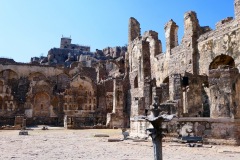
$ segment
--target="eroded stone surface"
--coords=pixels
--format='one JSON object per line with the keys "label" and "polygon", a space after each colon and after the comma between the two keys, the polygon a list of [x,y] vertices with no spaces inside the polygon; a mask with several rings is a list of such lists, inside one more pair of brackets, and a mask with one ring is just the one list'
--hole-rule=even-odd
{"label": "eroded stone surface", "polygon": [[[196,13],[192,11],[184,13],[184,35],[179,45],[177,35],[178,25],[171,19],[165,26],[166,48],[166,52],[162,53],[161,46],[159,46],[158,34],[153,31],[146,32],[143,36],[139,35],[128,43],[128,53],[126,57],[128,65],[129,71],[131,108],[131,130],[133,136],[143,135],[142,130],[149,126],[133,117],[142,115],[144,108],[148,108],[152,101],[152,96],[158,95],[159,100],[162,104],[163,110],[171,114],[175,113],[180,117],[188,117],[188,122],[193,124],[198,123],[190,117],[209,117],[217,119],[226,118],[229,122],[211,122],[212,129],[205,132],[212,134],[212,138],[222,138],[227,137],[237,139],[240,137],[236,134],[239,121],[240,104],[238,91],[239,89],[240,40],[239,13],[239,0],[235,0],[235,19],[228,17],[218,22],[215,30],[211,30],[209,27],[200,25]],[[131,33],[135,29],[137,33],[139,30],[129,24]],[[137,20],[130,19],[130,24]],[[146,90],[145,88],[151,88]]]}

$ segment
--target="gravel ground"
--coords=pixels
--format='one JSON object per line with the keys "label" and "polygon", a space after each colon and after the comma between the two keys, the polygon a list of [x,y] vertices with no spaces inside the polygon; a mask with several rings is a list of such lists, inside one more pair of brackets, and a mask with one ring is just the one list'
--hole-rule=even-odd
{"label": "gravel ground", "polygon": [[[78,159],[89,160],[153,160],[153,150],[151,142],[133,142],[132,140],[128,140],[117,142],[108,142],[108,139],[117,138],[122,138],[120,130],[106,130],[108,129],[100,130],[66,130],[62,128],[53,128],[49,127],[49,130],[41,130],[41,128],[34,128],[28,131],[29,135],[18,135],[19,131],[10,131],[0,130],[0,160],[7,160],[11,159],[22,160],[53,160],[57,159],[72,160]],[[240,160],[240,146],[219,146],[203,145],[203,147],[188,147],[183,144],[164,142],[163,145],[163,159],[166,160]],[[95,134],[106,134],[111,137],[94,137]]]}

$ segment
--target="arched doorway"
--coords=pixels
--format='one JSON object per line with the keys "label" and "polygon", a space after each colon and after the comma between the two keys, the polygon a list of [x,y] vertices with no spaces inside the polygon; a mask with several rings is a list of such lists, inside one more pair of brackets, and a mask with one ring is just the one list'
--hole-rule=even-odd
{"label": "arched doorway", "polygon": [[209,75],[208,80],[209,84],[210,104],[211,104],[210,109],[210,113],[212,118],[226,117],[230,117],[232,118],[235,116],[236,104],[239,103],[236,99],[236,85],[239,73],[238,69],[236,67],[235,69],[235,64],[234,59],[230,56],[221,54],[213,59],[209,66]]}

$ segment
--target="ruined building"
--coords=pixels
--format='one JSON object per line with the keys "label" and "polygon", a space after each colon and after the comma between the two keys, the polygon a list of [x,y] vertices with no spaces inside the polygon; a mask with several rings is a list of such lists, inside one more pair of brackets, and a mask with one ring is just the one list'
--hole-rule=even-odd
{"label": "ruined building", "polygon": [[173,124],[169,124],[169,131],[178,131],[180,135],[190,134],[195,135],[218,139],[231,139],[233,143],[239,143],[240,135],[240,102],[239,98],[240,86],[239,62],[240,64],[240,0],[234,0],[235,14],[235,18],[229,17],[216,23],[216,29],[212,30],[209,26],[200,26],[196,13],[192,11],[184,13],[184,35],[180,43],[178,41],[178,26],[172,19],[165,25],[166,49],[165,53],[162,52],[162,44],[158,37],[158,33],[152,30],[148,31],[141,35],[140,26],[139,22],[133,18],[129,19],[128,51],[126,58],[126,66],[128,71],[130,84],[129,95],[131,110],[131,130],[132,136],[145,136],[145,130],[149,124],[142,120],[136,119],[140,115],[144,115],[152,102],[154,96],[158,96],[160,104],[162,110],[170,114],[175,114],[179,117]]}
{"label": "ruined building", "polygon": [[[30,63],[18,63],[11,59],[0,58],[0,77],[0,126],[12,125],[16,125],[17,121],[21,122],[21,117],[26,119],[27,125],[47,124],[50,125],[64,125],[68,128],[82,128],[88,126],[92,127],[97,125],[104,126],[108,123],[109,128],[115,122],[117,117],[114,112],[116,112],[123,116],[123,105],[119,110],[119,105],[122,101],[123,97],[119,94],[122,90],[116,77],[120,77],[124,72],[124,58],[127,47],[108,47],[102,50],[96,50],[96,52],[90,52],[90,47],[73,44],[71,44],[71,38],[61,37],[60,48],[53,48],[49,50],[47,57],[32,57]],[[122,121],[115,125],[121,126],[127,122]]]}
{"label": "ruined building", "polygon": [[192,11],[186,12],[184,16],[184,35],[180,43],[178,40],[178,26],[172,19],[165,24],[166,52],[162,52],[162,44],[157,32],[150,30],[141,35],[140,24],[136,19],[130,18],[129,22],[128,43],[127,47],[106,48],[95,52],[90,52],[90,47],[72,44],[70,38],[63,37],[60,44],[60,48],[53,48],[49,50],[47,57],[34,57],[29,64],[18,63],[10,59],[0,59],[0,125],[13,124],[16,116],[22,116],[26,118],[27,125],[40,124],[47,124],[64,125],[70,128],[78,128],[100,124],[106,127],[131,127],[131,137],[143,137],[147,134],[145,129],[149,127],[149,123],[144,120],[137,118],[142,115],[149,115],[148,110],[155,96],[158,96],[162,111],[171,114],[176,114],[177,118],[167,125],[169,132],[177,133],[182,136],[188,134],[203,136],[209,140],[214,139],[229,139],[228,143],[239,144],[240,134],[240,76],[239,72],[240,66],[240,0],[234,0],[235,18],[229,17],[216,23],[216,29],[214,30],[207,26],[200,26],[196,13]]}

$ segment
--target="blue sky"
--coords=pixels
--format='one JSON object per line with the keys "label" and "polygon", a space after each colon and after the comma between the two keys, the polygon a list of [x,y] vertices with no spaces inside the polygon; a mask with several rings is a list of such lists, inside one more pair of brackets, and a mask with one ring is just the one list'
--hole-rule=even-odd
{"label": "blue sky", "polygon": [[130,17],[134,17],[140,22],[142,33],[148,30],[153,30],[159,32],[159,38],[163,44],[163,48],[165,48],[164,26],[171,18],[179,25],[179,43],[183,34],[183,17],[185,12],[191,10],[196,11],[201,26],[209,26],[214,29],[216,22],[227,17],[234,17],[234,9],[233,0],[40,0],[0,0],[0,57],[12,58],[18,62],[29,62],[31,57],[43,55],[46,56],[49,49],[60,46],[60,39],[63,35],[72,37],[72,43],[87,45],[91,46],[91,51],[95,51],[95,49],[102,49],[108,46],[122,46],[127,44],[128,36],[128,21]]}

